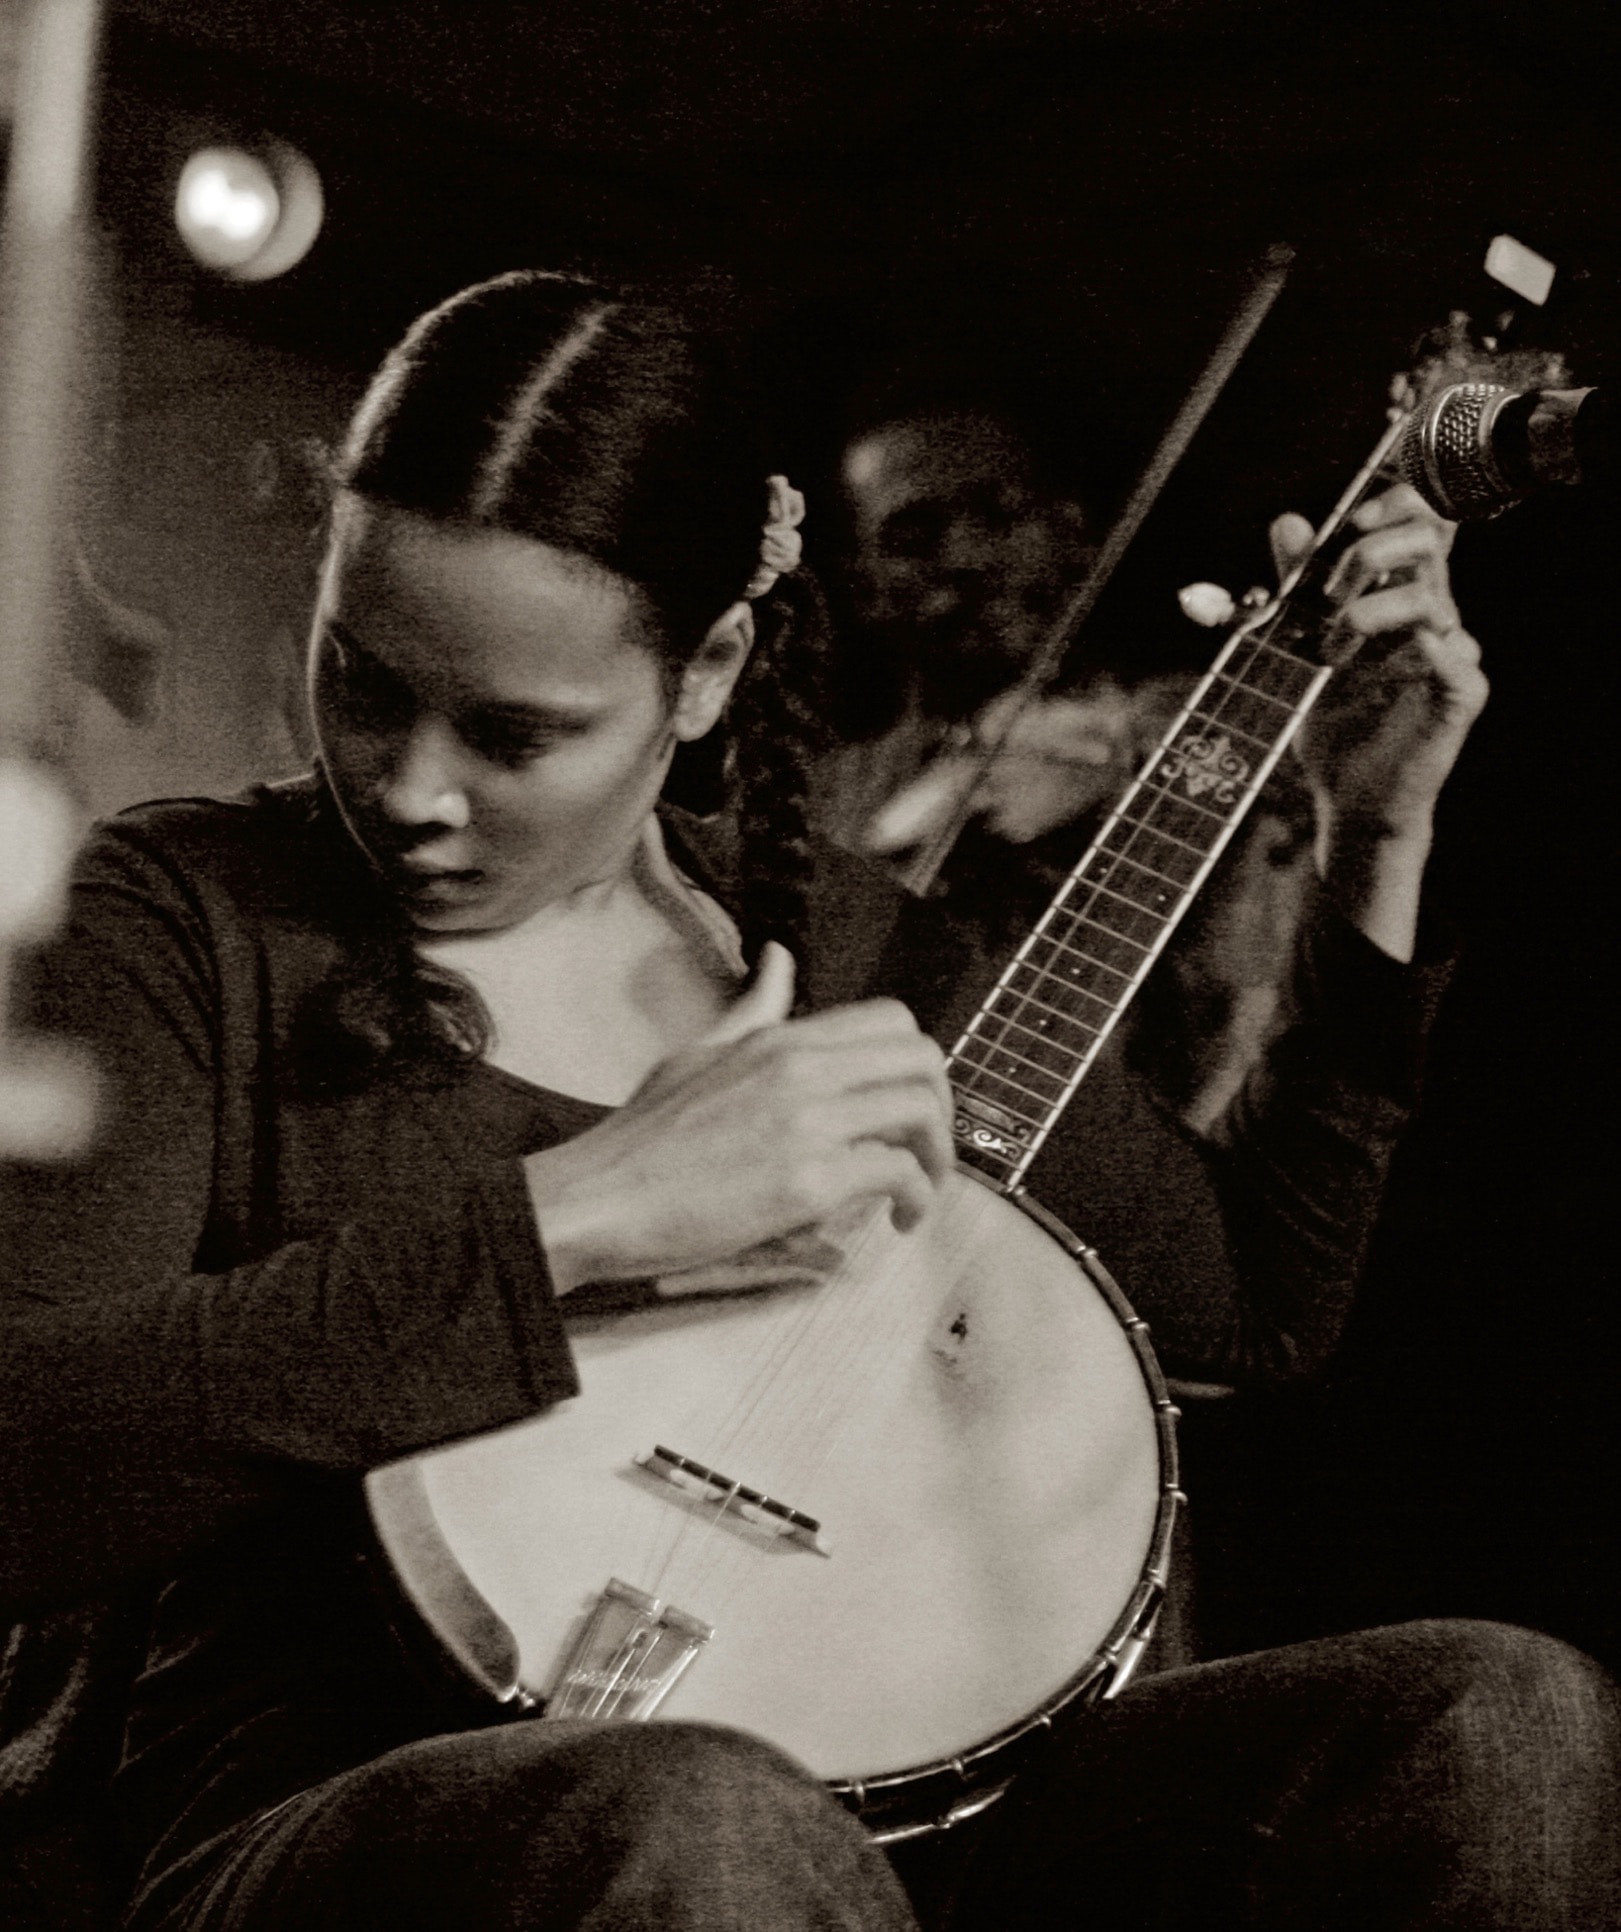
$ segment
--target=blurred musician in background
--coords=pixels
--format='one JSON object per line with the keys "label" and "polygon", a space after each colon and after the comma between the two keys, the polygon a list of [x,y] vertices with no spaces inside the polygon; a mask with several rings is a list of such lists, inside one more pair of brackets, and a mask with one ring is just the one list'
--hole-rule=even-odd
{"label": "blurred musician in background", "polygon": [[[92,1042],[106,1077],[104,1128],[87,1161],[14,1172],[0,1201],[0,1590],[17,1616],[0,1677],[0,1797],[8,1922],[67,1928],[87,1902],[59,1877],[74,1836],[108,1871],[126,1932],[256,1932],[408,1926],[737,1932],[917,1924],[891,1863],[803,1769],[764,1740],[701,1724],[497,1723],[407,1669],[364,1569],[357,1480],[378,1464],[534,1414],[575,1388],[560,1302],[595,1283],[665,1283],[879,1201],[904,1225],[925,1214],[953,1164],[943,1060],[895,998],[871,999],[856,876],[810,877],[803,780],[816,722],[801,679],[821,649],[819,596],[799,562],[797,493],[767,470],[723,362],[682,318],[567,278],[521,273],[464,292],[419,321],[363,398],[343,454],[310,650],[318,772],[232,801],[160,801],[103,825],[81,858],[71,922],[33,979],[35,1018]],[[1557,1642],[1489,1625],[1417,1624],[1147,1677],[1073,1725],[976,1825],[904,1859],[926,1924],[953,1890],[955,1932],[1044,1926],[1595,1927],[1613,1916],[1621,1742],[1614,1685]],[[1431,810],[1486,691],[1450,598],[1444,529],[1399,492],[1365,506],[1336,588],[1336,624],[1374,660],[1317,743],[1323,897],[1304,939],[1300,1011],[1211,1148],[1175,1131],[1118,1066],[1089,1085],[1043,1154],[1034,1185],[1118,1261],[1175,1370],[1287,1380],[1332,1348],[1415,1083],[1428,982],[1413,953]],[[730,739],[738,835],[728,842],[655,805],[674,759],[720,730]],[[790,1018],[794,954],[814,1011]]]}
{"label": "blurred musician in background", "polygon": [[[942,756],[965,748],[982,716],[1036,653],[1091,556],[1086,517],[1080,506],[1039,486],[1031,453],[1012,426],[991,414],[959,409],[886,421],[857,436],[844,453],[842,471],[853,534],[851,586],[859,637],[850,650],[852,742],[829,763],[819,807],[831,836],[855,850],[894,854],[916,845],[940,815],[935,788],[913,789],[926,774],[945,776]],[[1130,726],[1117,686],[1099,693],[1095,711],[1064,718],[1068,731],[1030,724],[1029,768],[985,799],[984,809],[1001,835],[1023,842],[1108,795],[1125,778],[1118,755]],[[1010,762],[1027,747],[1023,734],[1010,749]]]}
{"label": "blurred musician in background", "polygon": [[[844,742],[818,767],[813,795],[819,828],[836,843],[902,866],[955,809],[985,741],[999,732],[1019,698],[1012,688],[1042,644],[1092,559],[1088,513],[1044,479],[1026,438],[1007,420],[977,408],[936,409],[878,422],[848,443],[841,468],[851,536],[850,601],[854,627],[842,650]],[[1273,1035],[1310,886],[1312,801],[1297,762],[1281,766],[1173,943],[1133,1028],[1135,1049],[1163,1098],[1201,1132],[1213,1124]],[[999,754],[976,784],[972,816],[942,876],[944,894],[1005,937],[1034,916],[1168,726],[1193,682],[1179,674],[1119,679],[1105,664],[1061,672],[1059,687],[1022,705]]]}

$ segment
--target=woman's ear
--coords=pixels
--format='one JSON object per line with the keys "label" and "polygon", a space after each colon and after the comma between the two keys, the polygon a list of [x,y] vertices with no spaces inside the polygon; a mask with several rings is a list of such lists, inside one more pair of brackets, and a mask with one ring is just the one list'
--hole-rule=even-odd
{"label": "woman's ear", "polygon": [[755,639],[751,605],[741,600],[732,606],[710,627],[696,653],[682,672],[671,723],[676,737],[683,742],[692,742],[706,735],[716,724],[746,663]]}

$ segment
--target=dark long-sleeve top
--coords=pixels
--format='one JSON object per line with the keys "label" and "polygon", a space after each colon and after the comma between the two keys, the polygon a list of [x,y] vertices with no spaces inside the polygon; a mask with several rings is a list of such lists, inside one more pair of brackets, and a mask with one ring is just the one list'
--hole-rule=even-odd
{"label": "dark long-sleeve top", "polygon": [[[132,1671],[144,1641],[153,1582],[260,1525],[286,1525],[319,1496],[387,1460],[534,1413],[577,1386],[523,1181],[521,1157],[588,1125],[600,1110],[534,1088],[481,1061],[400,1054],[358,1085],[332,1088],[308,1077],[305,1020],[346,960],[332,895],[361,889],[354,850],[304,785],[137,809],[100,829],[81,858],[70,926],[35,972],[34,1022],[84,1041],[101,1069],[103,1127],[87,1160],[7,1174],[0,1201],[0,1600],[25,1617],[0,1660],[0,1842],[46,1820],[60,1792],[106,1754],[121,1719],[107,1685]],[[1200,1144],[1160,1112],[1118,1060],[1099,1066],[1032,1173],[1034,1191],[1100,1249],[1152,1324],[1168,1368],[1223,1380],[1282,1377],[1320,1362],[1342,1325],[1392,1149],[1411,1107],[1433,976],[1396,966],[1325,910],[1304,943],[1295,1021],[1212,1147]],[[843,878],[817,901],[818,1000],[896,990],[946,1025],[972,937],[902,913],[880,884]],[[675,835],[677,857],[692,871],[706,866],[700,835]]]}

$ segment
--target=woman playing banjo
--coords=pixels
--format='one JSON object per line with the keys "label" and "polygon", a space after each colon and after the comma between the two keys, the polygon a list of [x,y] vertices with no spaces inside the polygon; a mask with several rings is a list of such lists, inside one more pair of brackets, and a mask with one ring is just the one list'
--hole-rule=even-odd
{"label": "woman playing banjo", "polygon": [[[892,1928],[917,1922],[893,1863],[805,1770],[768,1742],[711,1724],[489,1723],[398,1655],[363,1549],[356,1478],[380,1464],[537,1414],[576,1387],[562,1317],[580,1292],[650,1281],[672,1296],[752,1253],[815,1267],[814,1229],[877,1202],[902,1229],[922,1222],[954,1166],[945,1062],[902,1005],[818,975],[806,934],[839,928],[812,872],[802,796],[818,603],[798,560],[796,495],[765,470],[719,355],[678,316],[570,279],[524,272],[465,291],[419,321],[372,382],[343,449],[310,655],[320,771],[232,802],[167,801],[111,821],[82,855],[73,925],[37,977],[37,1016],[88,1041],[105,1075],[104,1131],[90,1159],[8,1179],[2,1387],[6,1597],[20,1616],[1,1679],[0,1794],[20,1924],[66,1854],[64,1819],[116,1759],[111,1802],[88,1829],[137,1932],[336,1927]],[[1482,1625],[1423,1624],[1162,1674],[1061,1731],[1003,1799],[958,1835],[953,1925],[1596,1926],[1613,1900],[1617,1723],[1612,1686],[1552,1640]],[[1113,1072],[1042,1168],[1144,1301],[1170,1364],[1189,1374],[1281,1374],[1321,1354],[1342,1314],[1412,1079],[1416,903],[1434,802],[1486,691],[1448,591],[1445,530],[1400,490],[1368,505],[1334,583],[1338,631],[1373,644],[1315,743],[1324,901],[1296,1027],[1212,1154],[1194,1149]],[[674,758],[726,733],[739,833],[726,864],[658,803]],[[907,1868],[924,1915],[940,1911],[926,1841]],[[793,1018],[796,955],[815,1010]]]}

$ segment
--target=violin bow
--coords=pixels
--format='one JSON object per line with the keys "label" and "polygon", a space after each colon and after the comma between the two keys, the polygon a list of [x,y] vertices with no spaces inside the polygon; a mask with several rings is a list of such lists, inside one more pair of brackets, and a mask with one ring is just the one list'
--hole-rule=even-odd
{"label": "violin bow", "polygon": [[903,887],[917,896],[927,896],[972,814],[978,788],[1031,701],[1052,682],[1073,642],[1208,413],[1224,389],[1285,284],[1295,251],[1286,244],[1274,244],[1260,261],[1244,297],[1200,373],[1163,434],[1084,576],[1020,679],[1010,688],[1016,696],[994,731],[978,741],[972,766],[964,778],[953,810],[901,876]]}

